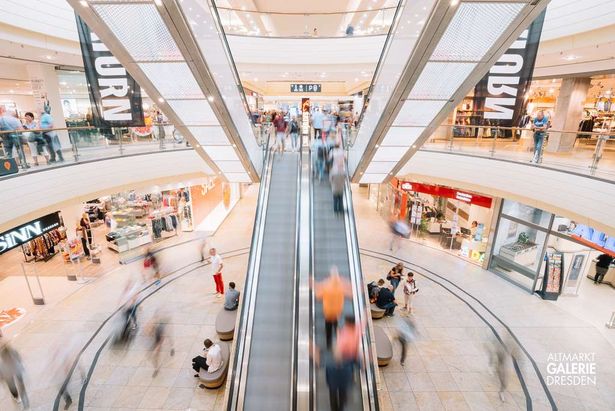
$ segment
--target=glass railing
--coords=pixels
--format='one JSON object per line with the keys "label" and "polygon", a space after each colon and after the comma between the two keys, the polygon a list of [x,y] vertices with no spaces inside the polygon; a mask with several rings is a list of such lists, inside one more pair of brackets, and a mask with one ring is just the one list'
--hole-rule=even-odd
{"label": "glass railing", "polygon": [[137,154],[169,150],[190,148],[189,144],[171,123],[156,123],[147,127],[125,128],[99,128],[86,126],[80,127],[7,131],[0,131],[0,135],[2,142],[0,146],[0,158],[4,160],[0,176],[25,173],[67,164]]}
{"label": "glass railing", "polygon": [[535,153],[534,132],[530,129],[489,126],[457,125],[441,125],[421,148],[425,150],[432,150],[466,154],[507,160],[539,166],[561,169],[572,172],[593,176],[610,180],[615,180],[615,136],[605,133],[572,131],[548,130],[544,138],[544,142],[539,152]]}
{"label": "glass railing", "polygon": [[353,11],[312,13],[297,13],[266,11],[259,11],[221,7],[216,7],[226,35],[234,35],[293,38],[305,38],[320,37],[324,38],[362,36],[387,35],[394,18],[398,1],[388,0],[384,7],[376,9],[366,9]]}

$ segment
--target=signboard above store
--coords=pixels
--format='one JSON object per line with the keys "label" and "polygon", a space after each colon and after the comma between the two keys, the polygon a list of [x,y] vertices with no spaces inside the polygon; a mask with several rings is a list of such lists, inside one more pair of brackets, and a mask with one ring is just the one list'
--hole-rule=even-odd
{"label": "signboard above store", "polygon": [[10,230],[0,234],[0,254],[26,243],[62,225],[61,217],[58,211],[21,225]]}
{"label": "signboard above store", "polygon": [[321,84],[314,83],[312,84],[291,84],[290,87],[290,92],[295,93],[320,93],[322,89]]}
{"label": "signboard above store", "polygon": [[415,192],[429,194],[435,196],[450,198],[487,208],[490,208],[492,204],[492,198],[485,196],[474,194],[472,194],[447,187],[410,182],[401,182],[400,188],[405,191]]}

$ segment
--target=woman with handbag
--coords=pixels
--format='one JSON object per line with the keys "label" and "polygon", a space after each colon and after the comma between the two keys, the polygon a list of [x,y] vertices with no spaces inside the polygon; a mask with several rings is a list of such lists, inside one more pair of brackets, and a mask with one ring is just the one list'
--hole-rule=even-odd
{"label": "woman with handbag", "polygon": [[390,271],[387,276],[387,281],[388,279],[393,288],[393,292],[395,292],[401,281],[403,273],[403,263],[399,262],[401,263],[396,264]]}
{"label": "woman with handbag", "polygon": [[[23,133],[27,140],[31,155],[34,161],[34,166],[39,166],[38,156],[43,156],[46,160],[47,163],[49,163],[49,156],[45,148],[46,143],[41,133],[37,132],[30,131]],[[30,112],[25,112],[25,120],[24,129],[30,130],[37,129],[38,125],[34,119],[34,114]]]}

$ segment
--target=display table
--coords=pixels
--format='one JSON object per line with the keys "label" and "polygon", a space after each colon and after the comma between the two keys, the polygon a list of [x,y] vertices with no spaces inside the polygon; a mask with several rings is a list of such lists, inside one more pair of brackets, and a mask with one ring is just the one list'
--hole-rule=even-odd
{"label": "display table", "polygon": [[119,229],[106,235],[108,248],[120,253],[133,249],[152,242],[152,237],[148,227],[144,226],[140,226],[130,226]]}
{"label": "display table", "polygon": [[[615,266],[611,265],[608,270],[603,279],[602,278],[602,283],[606,283],[615,288]],[[590,264],[589,270],[587,274],[587,278],[594,280],[596,272],[596,260],[592,260]]]}
{"label": "display table", "polygon": [[521,265],[530,266],[536,263],[538,252],[538,248],[536,244],[531,242],[523,243],[516,242],[501,246],[499,253],[500,256]]}

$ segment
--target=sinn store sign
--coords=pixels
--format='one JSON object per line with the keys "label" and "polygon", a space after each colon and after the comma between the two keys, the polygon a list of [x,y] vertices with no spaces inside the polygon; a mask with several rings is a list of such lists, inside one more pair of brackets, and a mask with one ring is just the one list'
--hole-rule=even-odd
{"label": "sinn store sign", "polygon": [[0,254],[10,250],[18,246],[26,243],[52,230],[57,228],[62,224],[59,212],[56,212],[42,217],[36,220],[31,221],[27,223],[0,234]]}
{"label": "sinn store sign", "polygon": [[82,19],[77,16],[77,24],[85,70],[92,108],[92,117],[94,125],[98,127],[134,127],[145,126],[140,90],[139,86],[126,70],[112,54],[103,42],[92,32]]}
{"label": "sinn store sign", "polygon": [[291,84],[290,87],[290,92],[297,93],[320,93],[321,91],[321,84]]}

